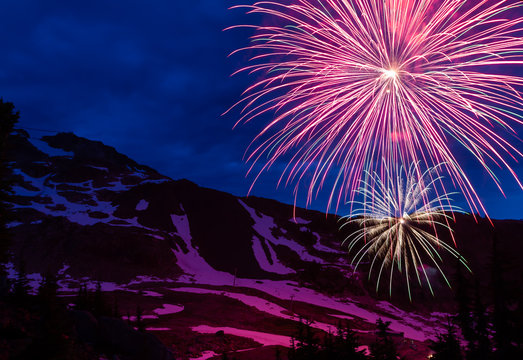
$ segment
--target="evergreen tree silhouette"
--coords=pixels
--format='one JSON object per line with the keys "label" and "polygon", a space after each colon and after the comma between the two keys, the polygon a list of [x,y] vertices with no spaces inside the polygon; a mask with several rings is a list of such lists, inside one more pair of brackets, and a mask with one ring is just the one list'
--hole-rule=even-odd
{"label": "evergreen tree silhouette", "polygon": [[126,316],[127,320],[127,324],[132,327],[132,325],[131,316],[129,311],[127,311]]}
{"label": "evergreen tree silhouette", "polygon": [[339,323],[335,334],[329,333],[325,336],[321,343],[315,336],[311,326],[311,321],[300,319],[296,336],[291,339],[291,346],[288,353],[288,360],[364,360],[369,358],[363,352],[355,350],[359,347],[356,335],[352,329],[347,325],[343,326]]}
{"label": "evergreen tree silhouette", "polygon": [[390,339],[389,330],[390,322],[384,322],[380,317],[377,321],[377,338],[375,342],[370,345],[371,359],[376,360],[397,360],[399,357],[395,344],[391,338]]}
{"label": "evergreen tree silhouette", "polygon": [[293,340],[292,346],[289,352],[288,356],[289,360],[316,360],[317,358],[319,347],[319,342],[314,333],[311,326],[312,322],[311,320],[299,318],[297,333]]}
{"label": "evergreen tree silhouette", "polygon": [[115,318],[120,318],[120,315],[118,301],[116,294],[114,297],[113,308],[113,312],[112,316]]}
{"label": "evergreen tree silhouette", "polygon": [[77,310],[81,310],[88,311],[89,309],[89,294],[87,288],[87,284],[83,283],[79,286],[77,295],[75,301],[75,309]]}
{"label": "evergreen tree silhouette", "polygon": [[21,358],[26,359],[36,359],[63,360],[76,359],[72,334],[74,333],[72,322],[64,305],[58,300],[57,293],[58,286],[54,275],[46,275],[43,279],[39,288],[37,297],[40,319],[38,323],[39,329],[36,337],[32,339],[32,343],[28,347]]}
{"label": "evergreen tree silhouette", "polygon": [[459,325],[463,337],[467,343],[467,351],[471,353],[475,352],[475,339],[473,326],[473,322],[470,305],[471,301],[469,294],[468,282],[463,272],[459,257],[456,261],[456,285],[455,298],[458,308],[457,314],[454,321]]}
{"label": "evergreen tree silhouette", "polygon": [[21,260],[17,271],[17,275],[13,285],[13,296],[15,301],[19,303],[25,303],[28,299],[30,289],[29,282],[26,271],[25,261]]}
{"label": "evergreen tree silhouette", "polygon": [[338,354],[336,352],[335,346],[334,344],[335,342],[333,334],[329,332],[325,337],[324,336],[323,343],[321,349],[319,349],[318,359],[330,359],[334,360],[338,358]]}
{"label": "evergreen tree silhouette", "polygon": [[462,353],[459,341],[456,336],[455,329],[449,318],[447,326],[447,332],[444,334],[437,334],[437,340],[433,341],[430,347],[434,352],[431,359],[434,360],[463,360]]}
{"label": "evergreen tree silhouette", "polygon": [[336,356],[335,359],[338,360],[362,360],[367,358],[362,351],[355,350],[360,346],[356,333],[349,327],[347,323],[343,327],[340,321],[338,325],[337,333],[334,340],[334,347]]}
{"label": "evergreen tree silhouette", "polygon": [[475,343],[472,351],[468,351],[467,358],[472,360],[487,360],[491,358],[492,352],[491,343],[489,339],[489,325],[485,307],[482,302],[480,292],[480,285],[478,280],[476,279],[475,285],[473,313],[474,317],[474,335]]}
{"label": "evergreen tree silhouette", "polygon": [[275,360],[282,360],[281,356],[281,352],[279,348],[276,348],[275,351]]}
{"label": "evergreen tree silhouette", "polygon": [[136,311],[136,315],[135,326],[137,330],[141,332],[145,332],[146,330],[145,324],[143,318],[143,311],[139,305],[138,304]]}
{"label": "evergreen tree silhouette", "polygon": [[499,238],[494,230],[493,237],[491,279],[492,283],[493,309],[492,315],[494,352],[493,353],[493,359],[523,359],[522,335],[521,310],[521,290],[514,294],[509,293],[509,289],[505,284],[504,271],[507,270],[503,268],[504,260],[499,250],[500,249]]}
{"label": "evergreen tree silhouette", "polygon": [[287,356],[289,360],[295,360],[297,359],[296,348],[296,340],[294,336],[292,337],[291,338],[291,345],[287,353]]}
{"label": "evergreen tree silhouette", "polygon": [[494,231],[492,241],[492,254],[491,277],[493,296],[493,318],[492,320],[494,333],[493,337],[496,349],[494,358],[502,360],[508,359],[508,350],[510,343],[509,341],[510,337],[508,325],[508,317],[506,305],[505,288],[503,281],[502,269],[498,246],[498,239],[496,234]]}
{"label": "evergreen tree silhouette", "polygon": [[91,304],[93,316],[94,315],[98,317],[101,316],[111,316],[113,312],[110,306],[107,302],[102,290],[102,286],[99,280],[96,285],[95,293],[93,294],[92,305]]}
{"label": "evergreen tree silhouette", "polygon": [[5,102],[0,97],[0,297],[6,296],[10,287],[7,276],[7,272],[3,264],[7,263],[9,259],[10,235],[8,225],[13,219],[11,210],[11,206],[8,202],[12,194],[12,183],[10,179],[12,172],[7,159],[7,152],[9,148],[9,135],[13,132],[15,124],[19,121],[19,112],[15,111],[14,105],[9,102]]}
{"label": "evergreen tree silhouette", "polygon": [[57,279],[54,274],[49,274],[44,277],[38,290],[38,295],[40,303],[45,307],[50,308],[58,306],[58,299],[57,294],[58,288]]}

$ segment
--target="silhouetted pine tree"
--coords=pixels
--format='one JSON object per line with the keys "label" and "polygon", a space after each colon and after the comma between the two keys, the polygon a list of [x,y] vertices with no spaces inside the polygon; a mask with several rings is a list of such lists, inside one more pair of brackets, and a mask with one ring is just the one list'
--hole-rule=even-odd
{"label": "silhouetted pine tree", "polygon": [[57,280],[56,276],[52,274],[49,274],[44,277],[38,290],[38,294],[39,300],[42,306],[50,308],[57,306],[57,293],[58,287]]}
{"label": "silhouetted pine tree", "polygon": [[25,359],[44,359],[63,360],[78,359],[80,354],[74,349],[75,343],[72,336],[74,334],[73,325],[65,307],[59,300],[57,296],[57,291],[58,287],[55,275],[46,275],[43,279],[38,291],[38,304],[40,316],[38,335],[32,341],[26,352],[21,357]]}
{"label": "silhouetted pine tree", "polygon": [[478,280],[475,281],[475,292],[473,312],[474,318],[474,337],[475,343],[472,349],[467,352],[467,359],[474,360],[487,360],[491,358],[492,352],[491,344],[489,338],[489,326],[486,311],[481,299],[480,290],[480,285]]}
{"label": "silhouetted pine tree", "polygon": [[455,300],[458,306],[458,310],[455,321],[460,328],[464,339],[467,343],[467,352],[475,353],[475,339],[473,326],[473,322],[470,305],[471,301],[469,294],[469,289],[468,282],[464,275],[460,261],[460,259],[456,259],[456,283]]}
{"label": "silhouetted pine tree", "polygon": [[310,321],[303,321],[301,318],[298,327],[297,335],[291,339],[291,347],[288,353],[288,360],[295,360],[365,360],[367,358],[362,351],[356,351],[356,348],[359,347],[355,333],[347,326],[338,325],[337,332],[334,334],[330,333],[326,335],[321,343],[316,338],[312,329]]}
{"label": "silhouetted pine tree", "polygon": [[10,238],[9,231],[7,227],[8,223],[12,220],[12,215],[10,210],[11,206],[7,203],[12,195],[10,176],[11,172],[6,153],[9,147],[8,138],[13,131],[15,125],[18,121],[19,117],[19,112],[15,112],[13,103],[5,102],[0,97],[0,296],[5,296],[9,288],[9,283],[7,277],[7,273],[3,264],[7,263],[9,257],[8,252],[10,244]]}
{"label": "silhouetted pine tree", "polygon": [[132,327],[132,325],[131,316],[129,311],[128,310],[126,314],[127,320],[127,324]]}
{"label": "silhouetted pine tree", "polygon": [[75,304],[77,310],[90,311],[95,317],[104,316],[111,316],[117,313],[117,309],[112,307],[107,301],[102,291],[101,283],[97,282],[95,291],[91,293],[88,289],[86,284],[81,284],[79,288]]}
{"label": "silhouetted pine tree", "polygon": [[316,360],[318,355],[319,345],[318,339],[315,336],[311,326],[310,326],[312,322],[309,320],[304,320],[300,318],[298,325],[297,335],[293,338],[291,346],[288,355],[289,360]]}
{"label": "silhouetted pine tree", "polygon": [[334,348],[336,356],[334,359],[338,360],[362,360],[367,358],[362,351],[358,351],[356,350],[360,345],[356,334],[347,324],[343,327],[341,323],[339,323],[336,335],[334,339]]}
{"label": "silhouetted pine tree", "polygon": [[505,288],[503,284],[503,280],[501,263],[502,259],[500,259],[498,245],[498,240],[494,231],[492,246],[492,254],[491,277],[493,296],[493,318],[492,320],[494,333],[493,336],[496,350],[494,358],[502,360],[508,359],[508,349],[510,345],[510,337],[508,325],[508,317],[506,305]]}
{"label": "silhouetted pine tree", "polygon": [[75,309],[78,310],[88,311],[89,309],[89,294],[87,288],[87,284],[83,283],[79,285],[77,296],[75,300]]}
{"label": "silhouetted pine tree", "polygon": [[114,298],[113,307],[113,317],[118,318],[120,318],[120,314],[119,309],[118,300],[115,294]]}
{"label": "silhouetted pine tree", "polygon": [[279,348],[276,348],[275,351],[275,360],[282,360],[281,357],[281,352]]}
{"label": "silhouetted pine tree", "polygon": [[449,320],[447,327],[447,333],[443,334],[437,334],[437,341],[432,341],[430,348],[434,351],[433,356],[431,359],[436,360],[463,360],[462,351],[460,346],[459,341],[456,336],[455,331],[453,324]]}
{"label": "silhouetted pine tree", "polygon": [[145,324],[143,318],[143,311],[139,305],[138,304],[136,311],[136,315],[135,326],[137,330],[141,332],[145,332],[146,330]]}
{"label": "silhouetted pine tree", "polygon": [[334,347],[334,338],[333,334],[329,332],[323,339],[323,343],[321,347],[322,348],[318,350],[318,357],[317,355],[318,360],[329,359],[336,359],[336,353]]}
{"label": "silhouetted pine tree", "polygon": [[516,356],[516,358],[523,359],[523,326],[520,324],[523,324],[523,299],[520,297],[515,303],[515,310],[511,313],[511,317],[513,322],[515,326],[512,332],[512,341],[514,345],[513,349]]}
{"label": "silhouetted pine tree", "polygon": [[375,342],[371,344],[369,348],[371,353],[371,359],[376,360],[397,360],[399,357],[395,344],[391,338],[390,339],[389,330],[390,322],[383,322],[381,318],[377,320],[377,338]]}
{"label": "silhouetted pine tree", "polygon": [[287,353],[287,356],[289,360],[293,360],[297,359],[296,352],[296,341],[294,337],[295,336],[291,337],[291,344],[289,349]]}
{"label": "silhouetted pine tree", "polygon": [[221,360],[235,360],[238,358],[234,357],[230,358],[227,352],[224,351],[222,354],[222,356]]}
{"label": "silhouetted pine tree", "polygon": [[21,260],[17,271],[17,275],[13,285],[13,296],[15,301],[19,303],[25,303],[29,295],[30,285],[29,287],[29,282],[26,271],[25,262]]}
{"label": "silhouetted pine tree", "polygon": [[113,312],[110,306],[107,302],[103,293],[102,290],[101,282],[98,280],[95,291],[93,295],[92,306],[92,311],[93,315],[98,316],[111,316]]}
{"label": "silhouetted pine tree", "polygon": [[493,238],[492,261],[492,275],[493,305],[492,320],[493,326],[494,354],[493,359],[523,359],[522,335],[521,310],[521,290],[515,293],[509,293],[508,288],[504,283],[505,279],[503,275],[504,270],[502,265],[504,260],[499,251],[499,240],[494,232]]}

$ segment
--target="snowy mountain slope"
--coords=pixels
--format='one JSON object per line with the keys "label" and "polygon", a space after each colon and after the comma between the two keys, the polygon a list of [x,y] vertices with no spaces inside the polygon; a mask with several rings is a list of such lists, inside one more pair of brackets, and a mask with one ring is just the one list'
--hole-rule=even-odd
{"label": "snowy mountain slope", "polygon": [[[204,189],[186,180],[174,181],[159,174],[153,170],[139,165],[105,145],[79,138],[71,134],[62,134],[37,140],[20,133],[16,136],[17,150],[13,151],[15,181],[13,207],[21,219],[11,224],[13,231],[24,238],[42,231],[44,239],[47,232],[41,230],[53,222],[63,222],[70,232],[81,231],[90,232],[94,228],[101,233],[111,234],[111,241],[118,242],[118,232],[126,237],[131,234],[145,235],[151,242],[160,241],[171,245],[173,258],[189,256],[193,248],[214,269],[248,277],[279,278],[283,275],[296,273],[303,262],[333,263],[333,254],[343,255],[338,246],[331,243],[329,247],[320,243],[320,237],[308,220],[301,219],[302,225],[287,216],[285,223],[276,225],[270,216],[258,212],[234,196],[214,190]],[[75,273],[80,264],[70,261],[70,272]],[[39,267],[37,259],[33,259],[30,266]],[[188,244],[188,233],[193,234]],[[149,275],[158,276],[153,270]],[[48,144],[42,147],[45,140]],[[129,276],[142,275],[138,273]]]}
{"label": "snowy mountain slope", "polygon": [[[198,336],[206,330],[225,327],[236,334],[260,335],[267,344],[266,333],[287,337],[294,335],[293,323],[301,316],[312,317],[316,330],[329,331],[341,319],[348,319],[366,341],[372,339],[375,320],[380,317],[393,323],[390,328],[406,340],[418,342],[421,350],[425,341],[435,335],[445,321],[446,311],[453,311],[452,293],[442,287],[435,299],[424,290],[416,290],[414,295],[421,300],[412,304],[405,300],[400,284],[395,291],[394,304],[376,297],[367,283],[364,265],[359,273],[353,274],[347,255],[340,246],[344,234],[338,234],[338,217],[297,208],[295,218],[292,206],[257,197],[241,198],[219,191],[203,188],[187,180],[173,180],[137,163],[104,144],[64,133],[35,140],[22,131],[12,137],[13,146],[9,156],[12,161],[15,185],[12,206],[18,217],[10,226],[13,233],[12,262],[11,271],[14,276],[18,262],[23,259],[35,285],[43,273],[58,273],[64,295],[74,290],[81,281],[94,288],[94,281],[102,281],[103,289],[128,298],[128,309],[134,311],[130,298],[141,303],[150,311],[149,327],[163,336],[174,334],[199,344]],[[470,261],[475,272],[488,279],[488,255],[477,250],[492,247],[491,229],[484,218],[476,223],[468,216],[459,216],[456,225],[456,238],[460,249]],[[522,246],[523,222],[498,221],[495,229],[506,246],[501,246],[509,266],[522,268],[515,253]],[[257,310],[247,328],[242,328],[240,319],[232,320],[241,309]],[[203,317],[201,305],[207,307],[209,295],[224,307]],[[176,306],[179,312],[157,314],[164,304]],[[516,289],[521,283],[515,270],[511,283]],[[455,266],[449,261],[446,269],[451,279]],[[229,324],[223,324],[223,311],[233,318]],[[196,355],[214,349],[197,348]],[[488,280],[483,280],[482,287],[489,288]],[[200,310],[192,312],[191,305]]]}

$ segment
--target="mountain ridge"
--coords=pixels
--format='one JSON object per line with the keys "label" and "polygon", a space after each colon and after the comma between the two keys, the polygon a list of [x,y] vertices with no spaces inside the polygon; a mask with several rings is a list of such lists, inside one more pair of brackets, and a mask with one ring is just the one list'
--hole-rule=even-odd
{"label": "mountain ridge", "polygon": [[[93,288],[96,281],[101,281],[103,290],[129,298],[138,292],[150,294],[138,298],[150,305],[152,327],[169,329],[195,341],[205,325],[219,328],[224,323],[219,318],[190,312],[190,304],[212,298],[228,307],[256,309],[270,318],[254,318],[250,328],[291,336],[288,324],[272,329],[270,317],[296,322],[297,316],[312,315],[316,329],[326,331],[342,317],[349,317],[366,342],[373,337],[367,333],[379,316],[392,321],[392,329],[411,341],[416,341],[420,353],[427,352],[427,340],[441,329],[444,317],[455,310],[452,293],[437,274],[432,275],[438,296],[432,298],[425,287],[413,290],[414,302],[409,301],[401,284],[395,285],[392,300],[383,289],[376,295],[372,278],[367,280],[365,264],[355,273],[341,242],[347,234],[339,231],[338,216],[299,208],[273,200],[255,197],[238,197],[222,191],[201,187],[186,179],[174,180],[119,153],[112,147],[67,133],[37,139],[20,130],[11,138],[13,146],[8,156],[12,161],[14,186],[13,209],[19,220],[10,224],[13,237],[11,275],[15,276],[16,264],[23,259],[35,285],[44,273],[59,274],[60,290],[65,296],[75,292],[80,284],[86,283]],[[507,266],[517,270],[505,273],[511,289],[517,290],[521,284],[521,266],[517,256],[523,243],[523,221],[495,220],[495,234],[487,219],[479,218],[476,224],[470,216],[457,214],[455,228],[458,247],[468,259],[483,290],[490,289],[489,251],[496,235]],[[157,299],[180,302],[184,311],[168,316],[169,322],[154,314]],[[452,260],[444,256],[445,270],[452,279],[455,271]],[[187,325],[177,331],[173,321],[180,321]],[[408,354],[414,352],[406,345],[402,352]]]}

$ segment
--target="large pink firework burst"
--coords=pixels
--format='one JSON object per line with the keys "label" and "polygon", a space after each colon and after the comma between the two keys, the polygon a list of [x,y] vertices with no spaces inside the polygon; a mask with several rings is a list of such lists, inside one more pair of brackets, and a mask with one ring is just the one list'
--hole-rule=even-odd
{"label": "large pink firework burst", "polygon": [[501,190],[501,185],[494,172],[495,167],[507,168],[518,183],[523,188],[509,162],[520,158],[523,154],[505,138],[507,133],[517,134],[511,126],[523,123],[521,112],[523,101],[520,92],[523,79],[501,68],[523,64],[522,1],[412,0],[281,0],[263,1],[234,7],[248,8],[248,12],[266,14],[274,25],[253,26],[256,32],[249,47],[237,50],[253,53],[252,64],[240,70],[259,74],[259,81],[247,89],[238,105],[242,108],[241,123],[266,114],[274,117],[253,142],[248,153],[252,166],[262,161],[262,172],[284,156],[290,158],[280,180],[287,183],[306,183],[309,203],[326,182],[330,173],[334,174],[328,207],[337,206],[353,195],[364,172],[384,172],[383,164],[423,162],[425,169],[442,163],[454,186],[461,191],[474,212],[486,212],[473,186],[456,157],[456,149],[465,149],[476,158]]}

